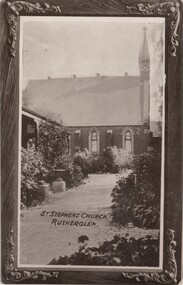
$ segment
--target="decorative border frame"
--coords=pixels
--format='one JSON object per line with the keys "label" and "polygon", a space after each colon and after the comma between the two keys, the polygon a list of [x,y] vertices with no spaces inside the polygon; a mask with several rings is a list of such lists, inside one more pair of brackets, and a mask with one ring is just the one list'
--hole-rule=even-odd
{"label": "decorative border frame", "polygon": [[[19,271],[15,268],[14,263],[14,248],[15,250],[14,241],[14,231],[12,226],[9,232],[7,239],[7,260],[5,265],[5,269],[6,277],[7,281],[20,282],[28,280],[47,281],[45,280],[53,279],[57,280],[59,277],[59,272],[51,271],[53,272],[45,271],[29,271],[25,270]],[[135,273],[128,273],[122,272],[122,276],[129,279],[134,279],[139,282],[146,281],[152,281],[156,282],[160,284],[168,284],[177,282],[177,266],[175,256],[175,251],[176,243],[174,239],[174,230],[169,230],[167,234],[168,234],[169,242],[167,249],[168,256],[168,260],[166,268],[163,272],[159,273],[147,273],[143,272]]]}
{"label": "decorative border frame", "polygon": [[[170,57],[176,57],[179,46],[179,40],[180,12],[180,4],[177,0],[173,1],[148,4],[142,3],[135,4],[130,0],[127,1],[123,0],[108,0],[111,4],[106,9],[104,2],[98,2],[97,0],[93,0],[92,4],[84,2],[82,3],[75,0],[74,7],[78,7],[82,6],[86,9],[93,9],[97,11],[96,15],[101,13],[109,15],[108,11],[111,8],[112,13],[121,9],[125,11],[125,15],[132,16],[142,16],[165,17],[168,25],[167,37],[167,43],[168,53]],[[8,28],[8,45],[10,56],[15,59],[16,50],[16,46],[17,24],[19,16],[53,15],[62,15],[62,8],[59,6],[53,6],[44,2],[39,2],[35,4],[23,1],[13,1],[5,3],[6,7],[6,17]],[[63,272],[45,271],[35,271],[19,270],[15,268],[15,257],[14,230],[12,226],[8,233],[7,233],[6,263],[4,267],[4,272],[6,277],[7,283],[13,283],[26,281],[28,280],[34,282],[44,283],[44,281],[57,283]],[[138,282],[155,282],[161,284],[171,284],[177,282],[177,264],[175,254],[175,249],[176,245],[175,238],[175,230],[169,229],[167,233],[167,250],[166,248],[167,259],[163,272],[148,273],[144,272],[130,273],[122,272],[121,275],[123,280],[132,279]]]}
{"label": "decorative border frame", "polygon": [[[167,16],[169,22],[170,32],[169,36],[170,46],[170,53],[172,56],[176,56],[177,48],[179,44],[178,39],[178,35],[177,33],[180,21],[180,4],[177,2],[162,2],[164,3],[153,4],[155,5],[145,4],[138,4],[134,6],[130,6],[126,5],[126,9],[127,13],[135,15],[158,16]],[[8,41],[10,45],[10,52],[12,56],[15,56],[16,35],[17,19],[18,15],[36,15],[45,14],[49,15],[51,13],[55,15],[61,14],[61,10],[59,6],[51,6],[46,3],[42,4],[38,3],[34,4],[22,1],[15,1],[13,2],[7,2],[7,20],[9,27],[9,34]]]}

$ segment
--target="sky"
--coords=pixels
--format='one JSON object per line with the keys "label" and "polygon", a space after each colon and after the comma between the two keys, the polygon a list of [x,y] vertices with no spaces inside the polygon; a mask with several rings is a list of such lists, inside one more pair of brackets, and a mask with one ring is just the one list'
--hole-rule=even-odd
{"label": "sky", "polygon": [[147,28],[147,36],[151,60],[151,70],[150,74],[151,86],[151,111],[152,119],[158,116],[157,111],[158,105],[161,100],[159,92],[159,88],[162,84],[163,80],[163,48],[162,39],[164,36],[164,18],[148,18],[96,17],[21,17],[21,26],[22,66],[22,89],[25,89],[30,79],[45,79],[49,76],[53,78],[70,77],[75,73],[77,77],[94,76],[98,73],[102,75],[117,76],[123,76],[126,71],[130,75],[139,75],[138,57],[143,38],[143,27]]}

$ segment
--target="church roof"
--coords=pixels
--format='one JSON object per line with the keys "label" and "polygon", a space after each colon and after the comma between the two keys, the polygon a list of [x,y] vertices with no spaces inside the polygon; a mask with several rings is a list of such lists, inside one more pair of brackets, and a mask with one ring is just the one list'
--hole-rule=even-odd
{"label": "church roof", "polygon": [[63,123],[68,126],[101,126],[124,125],[141,125],[142,123],[140,112],[139,83],[139,76],[99,76],[93,77],[48,79],[36,80],[31,80],[26,88],[23,92],[23,106],[28,108],[33,111],[45,116],[53,113],[55,117],[60,115]]}

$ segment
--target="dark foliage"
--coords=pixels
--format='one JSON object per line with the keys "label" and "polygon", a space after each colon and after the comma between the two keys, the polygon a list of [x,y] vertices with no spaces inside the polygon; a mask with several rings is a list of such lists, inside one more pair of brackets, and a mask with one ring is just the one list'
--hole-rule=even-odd
{"label": "dark foliage", "polygon": [[74,164],[78,166],[78,168],[79,166],[84,177],[87,177],[90,171],[89,163],[87,158],[86,158],[81,155],[75,155],[73,158],[73,160]]}
{"label": "dark foliage", "polygon": [[113,148],[111,147],[106,148],[104,151],[103,151],[101,155],[101,160],[102,158],[105,168],[105,172],[111,173],[115,173],[115,167],[116,165],[115,160],[115,156],[113,150]]}
{"label": "dark foliage", "polygon": [[161,171],[161,163],[160,154],[155,152],[151,153],[148,153],[141,155],[135,157],[133,163],[133,172],[126,178],[121,178],[117,183],[115,187],[112,192],[113,202],[112,208],[113,214],[113,221],[123,225],[125,225],[130,222],[139,227],[155,228],[159,228],[160,218],[160,193]]}
{"label": "dark foliage", "polygon": [[42,121],[39,127],[38,148],[42,155],[43,156],[45,165],[49,168],[50,167],[55,167],[59,162],[60,164],[60,157],[68,153],[68,139],[69,133],[66,127],[64,127],[60,124],[54,121],[48,121],[50,120],[46,121]]}
{"label": "dark foliage", "polygon": [[89,238],[85,235],[81,235],[83,236],[79,236],[78,241],[78,243],[83,243],[89,240]]}
{"label": "dark foliage", "polygon": [[106,173],[106,167],[105,162],[101,155],[93,155],[89,158],[88,163],[89,167],[88,167],[90,175],[91,174],[95,174]]}
{"label": "dark foliage", "polygon": [[26,150],[22,148],[21,167],[21,202],[27,207],[36,205],[44,200],[43,192],[39,191],[38,183],[41,179],[48,183],[52,183],[56,179],[56,175],[53,169],[60,168],[65,169],[65,175],[64,179],[68,188],[79,185],[84,177],[85,171],[83,175],[84,167],[82,169],[79,162],[75,157],[68,155],[68,137],[69,133],[67,129],[61,125],[56,122],[45,121],[40,124],[39,129],[38,146],[35,150],[35,144],[30,141]]}
{"label": "dark foliage", "polygon": [[132,154],[127,153],[124,149],[119,149],[115,146],[111,147],[108,147],[101,152],[101,154],[94,154],[87,151],[87,155],[85,151],[81,152],[77,154],[76,153],[75,159],[76,163],[81,167],[82,171],[82,173],[86,176],[89,174],[111,173],[118,173],[123,169],[130,168],[132,164],[133,158]]}
{"label": "dark foliage", "polygon": [[131,238],[127,238],[128,233],[125,237],[120,237],[119,235],[115,235],[111,241],[104,241],[103,244],[98,247],[88,247],[86,243],[80,246],[79,250],[75,253],[70,256],[60,256],[57,260],[53,259],[48,265],[93,265],[120,266],[158,266],[159,254],[159,240],[153,238],[149,236],[142,238],[137,239]]}
{"label": "dark foliage", "polygon": [[44,200],[44,196],[43,196],[42,192],[39,191],[38,185],[38,181],[39,181],[45,178],[48,172],[44,165],[43,160],[41,153],[35,150],[34,144],[30,140],[27,150],[23,148],[22,147],[21,156],[21,203],[27,207],[36,205]]}
{"label": "dark foliage", "polygon": [[67,128],[56,122],[51,121],[45,121],[40,124],[39,129],[39,138],[38,147],[40,152],[41,152],[44,159],[44,163],[49,172],[46,178],[46,182],[51,183],[55,180],[56,176],[54,169],[65,169],[64,179],[68,188],[79,185],[84,177],[81,166],[77,162],[75,157],[69,156],[68,151],[68,140],[69,132]]}

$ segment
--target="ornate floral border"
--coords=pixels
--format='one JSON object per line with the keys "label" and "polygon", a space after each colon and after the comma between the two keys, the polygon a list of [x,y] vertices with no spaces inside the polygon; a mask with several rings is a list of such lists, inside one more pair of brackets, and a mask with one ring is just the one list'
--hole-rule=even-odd
{"label": "ornate floral border", "polygon": [[[134,279],[139,282],[145,281],[149,281],[154,282],[161,284],[169,284],[176,283],[177,273],[177,266],[175,256],[175,251],[176,243],[174,239],[174,230],[168,229],[168,235],[169,241],[167,249],[168,258],[167,263],[165,267],[166,269],[159,273],[148,273],[144,272],[132,273],[122,273],[122,276],[129,279]],[[15,249],[14,240],[14,232],[12,227],[8,233],[7,242],[7,258],[5,266],[5,273],[7,281],[20,282],[27,280],[48,281],[49,279],[53,281],[54,279],[58,281],[59,277],[59,272],[39,271],[19,271],[15,268],[14,263],[14,253]]]}
{"label": "ornate floral border", "polygon": [[135,6],[127,6],[127,10],[128,10],[130,14],[136,14],[150,16],[163,16],[167,17],[168,21],[168,24],[170,28],[169,35],[170,51],[170,55],[172,56],[176,56],[177,48],[179,46],[178,37],[178,33],[177,33],[180,21],[180,3],[171,1],[173,2],[168,1],[170,2],[166,2],[158,3],[153,5],[147,4],[138,4]]}
{"label": "ornate floral border", "polygon": [[[168,21],[169,28],[169,42],[170,50],[169,52],[171,56],[176,56],[177,50],[178,45],[179,47],[178,37],[178,33],[177,33],[180,21],[180,3],[171,1],[173,2],[165,2],[154,4],[137,4],[133,6],[128,6],[124,4],[126,12],[125,14],[133,15],[154,16],[162,16],[167,17]],[[46,3],[42,4],[38,3],[34,4],[22,1],[16,1],[12,2],[7,2],[7,7],[6,16],[8,24],[9,31],[8,36],[8,42],[10,46],[10,52],[12,56],[15,56],[16,34],[17,21],[17,17],[21,15],[42,15],[40,14],[50,15],[48,14],[54,15],[61,14],[61,10],[59,6],[51,6]]]}
{"label": "ornate floral border", "polygon": [[[163,16],[167,18],[169,27],[168,32],[169,52],[171,56],[176,56],[179,44],[178,39],[178,31],[180,20],[180,7],[179,2],[173,1],[171,2],[165,2],[153,4],[137,4],[133,6],[129,6],[125,3],[126,14],[132,15],[153,16]],[[16,32],[18,15],[61,15],[61,10],[59,6],[52,6],[45,3],[43,4],[38,3],[34,4],[22,1],[14,1],[12,2],[7,2],[6,16],[8,25],[8,43],[10,47],[10,53],[14,58],[16,47]],[[5,272],[7,281],[12,282],[18,282],[26,280],[34,280],[45,281],[49,279],[53,281],[53,279],[58,280],[60,273],[51,271],[18,271],[14,265],[14,253],[15,249],[14,240],[14,232],[12,227],[8,233],[7,244],[7,258],[5,266]],[[132,273],[122,273],[123,278],[134,279],[139,282],[146,281],[155,282],[161,284],[168,284],[176,282],[177,272],[177,268],[175,256],[175,249],[176,243],[174,239],[174,230],[168,230],[168,235],[169,241],[167,250],[168,258],[167,264],[163,272],[157,273],[148,273],[144,272]]]}

